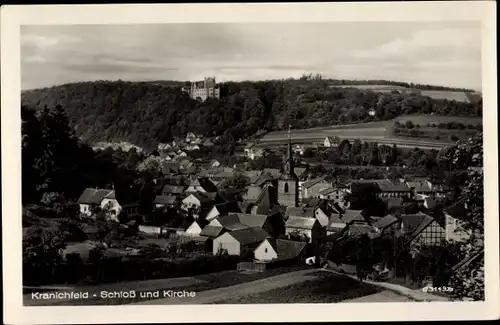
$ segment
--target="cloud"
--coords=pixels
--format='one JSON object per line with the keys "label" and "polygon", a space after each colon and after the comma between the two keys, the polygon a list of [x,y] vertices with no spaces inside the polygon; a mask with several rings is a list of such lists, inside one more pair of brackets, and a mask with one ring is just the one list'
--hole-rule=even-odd
{"label": "cloud", "polygon": [[480,25],[469,23],[410,23],[400,22],[383,23],[368,22],[364,23],[330,23],[228,24],[86,25],[52,26],[22,26],[22,78],[23,88],[41,87],[75,81],[108,80],[194,80],[209,75],[221,80],[247,80],[298,77],[305,73],[320,73],[327,77],[349,79],[385,79],[476,88],[481,86],[481,52]]}

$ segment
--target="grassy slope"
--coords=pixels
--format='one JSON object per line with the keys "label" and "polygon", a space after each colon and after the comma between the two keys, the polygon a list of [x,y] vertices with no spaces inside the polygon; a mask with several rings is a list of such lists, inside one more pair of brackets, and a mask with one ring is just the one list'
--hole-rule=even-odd
{"label": "grassy slope", "polygon": [[[336,136],[349,139],[361,138],[372,141],[383,140],[393,140],[413,142],[435,142],[452,143],[445,136],[439,141],[429,138],[412,138],[395,135],[392,131],[393,126],[396,121],[403,123],[410,119],[415,124],[421,125],[423,131],[427,130],[425,126],[429,123],[458,122],[465,124],[482,124],[482,118],[478,117],[465,117],[447,116],[425,115],[415,115],[411,116],[401,116],[388,121],[382,121],[359,124],[325,127],[297,130],[292,131],[295,142],[301,142],[301,140],[314,141],[321,141],[328,136]],[[287,140],[287,131],[279,131],[266,134],[259,140],[262,142],[279,142]],[[441,129],[439,130],[443,135],[454,134],[460,138],[467,137],[470,130],[445,130]]]}
{"label": "grassy slope", "polygon": [[215,302],[218,304],[253,304],[276,303],[333,303],[377,293],[381,291],[381,289],[373,286],[364,284],[349,278],[329,273],[319,271],[318,278],[313,280],[289,286],[284,288],[276,289],[261,293]]}

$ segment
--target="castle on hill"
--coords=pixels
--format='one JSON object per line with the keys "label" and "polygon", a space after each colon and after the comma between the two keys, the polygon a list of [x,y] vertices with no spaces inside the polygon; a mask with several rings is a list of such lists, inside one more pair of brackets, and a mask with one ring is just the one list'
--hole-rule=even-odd
{"label": "castle on hill", "polygon": [[196,99],[201,101],[205,101],[209,98],[213,98],[220,99],[220,89],[216,82],[215,77],[207,77],[202,81],[198,81],[192,82],[189,89],[182,89],[188,92],[191,98]]}

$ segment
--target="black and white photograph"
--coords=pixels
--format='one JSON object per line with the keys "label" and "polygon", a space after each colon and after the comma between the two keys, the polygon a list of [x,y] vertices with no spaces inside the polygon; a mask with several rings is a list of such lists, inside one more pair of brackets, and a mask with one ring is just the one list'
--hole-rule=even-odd
{"label": "black and white photograph", "polygon": [[[498,225],[498,214],[485,214],[486,201],[498,207],[498,198],[486,197],[485,174],[491,176],[484,163],[488,158],[496,166],[496,151],[485,150],[486,115],[495,119],[490,136],[496,137],[496,106],[486,105],[483,26],[481,20],[280,21],[95,23],[24,23],[19,26],[19,107],[11,108],[20,116],[19,135],[19,216],[13,216],[22,231],[21,261],[15,268],[22,279],[22,305],[29,310],[36,307],[208,305],[328,304],[342,307],[354,303],[486,302],[485,227]],[[489,241],[489,250],[498,256],[498,235]],[[497,220],[485,226],[486,217]]]}

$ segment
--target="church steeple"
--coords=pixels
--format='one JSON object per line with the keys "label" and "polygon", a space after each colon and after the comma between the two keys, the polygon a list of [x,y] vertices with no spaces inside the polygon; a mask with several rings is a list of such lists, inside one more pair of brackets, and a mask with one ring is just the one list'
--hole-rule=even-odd
{"label": "church steeple", "polygon": [[288,132],[288,136],[287,155],[285,169],[286,174],[291,175],[295,175],[294,170],[294,164],[292,146],[292,144],[291,125],[289,125]]}

